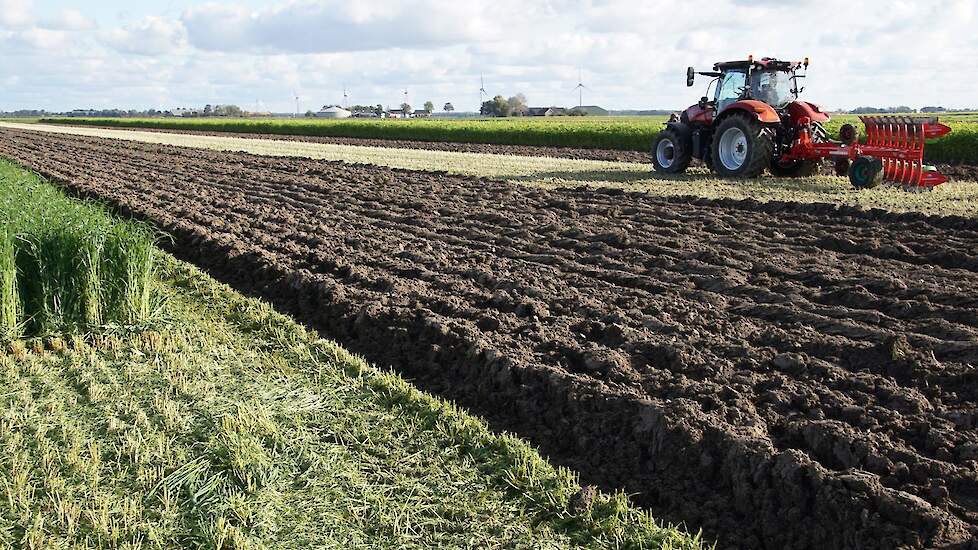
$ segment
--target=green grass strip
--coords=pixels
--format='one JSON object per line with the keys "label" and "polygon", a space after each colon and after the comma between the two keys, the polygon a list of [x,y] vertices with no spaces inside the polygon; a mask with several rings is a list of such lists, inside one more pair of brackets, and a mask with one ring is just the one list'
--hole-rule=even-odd
{"label": "green grass strip", "polygon": [[0,161],[0,329],[7,338],[21,334],[49,334],[100,330],[107,325],[134,325],[149,321],[154,309],[153,288],[154,234],[146,225],[133,222],[112,220],[98,210],[69,199],[46,183],[6,161]]}

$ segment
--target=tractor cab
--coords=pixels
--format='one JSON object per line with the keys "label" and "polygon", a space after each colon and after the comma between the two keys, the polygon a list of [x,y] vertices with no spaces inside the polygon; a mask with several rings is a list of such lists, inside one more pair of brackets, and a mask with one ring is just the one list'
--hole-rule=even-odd
{"label": "tractor cab", "polygon": [[[798,84],[798,79],[806,77],[798,71],[808,66],[808,60],[801,62],[782,61],[768,57],[755,62],[750,56],[747,60],[716,63],[711,72],[697,72],[690,66],[687,71],[687,86],[692,86],[696,75],[712,77],[707,93],[696,106],[697,111],[708,111],[714,116],[732,105],[744,100],[760,101],[778,111],[782,111],[791,103],[796,100],[803,89]],[[713,88],[713,98],[709,96]]]}

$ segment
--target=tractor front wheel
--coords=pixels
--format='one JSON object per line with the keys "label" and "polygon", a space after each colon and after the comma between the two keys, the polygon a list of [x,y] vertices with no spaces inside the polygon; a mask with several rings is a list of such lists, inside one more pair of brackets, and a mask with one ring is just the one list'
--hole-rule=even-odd
{"label": "tractor front wheel", "polygon": [[660,132],[652,144],[652,157],[654,170],[659,173],[670,174],[676,174],[685,172],[691,162],[692,154],[692,145],[690,139],[684,139],[681,132],[675,128],[669,127]]}
{"label": "tractor front wheel", "polygon": [[754,118],[739,113],[731,115],[720,122],[714,134],[711,146],[711,151],[714,168],[719,175],[724,177],[747,178],[757,177],[770,166],[774,147],[771,130],[763,126]]}

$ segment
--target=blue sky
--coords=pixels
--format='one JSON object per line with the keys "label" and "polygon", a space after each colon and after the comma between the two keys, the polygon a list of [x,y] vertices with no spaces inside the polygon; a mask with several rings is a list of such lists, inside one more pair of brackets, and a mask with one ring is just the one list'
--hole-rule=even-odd
{"label": "blue sky", "polygon": [[679,108],[693,102],[705,91],[705,80],[691,90],[683,85],[686,64],[707,68],[715,61],[752,55],[813,59],[805,97],[829,108],[882,105],[977,107],[978,0],[859,2],[848,0],[718,0],[702,3],[649,0],[470,0],[463,2],[432,0],[391,0],[379,2],[341,0],[213,1],[172,0],[156,3],[50,0],[0,0],[0,109],[165,108],[220,103],[284,112],[294,110],[293,89],[299,96],[302,111],[341,101],[344,85],[352,102],[397,105],[407,88],[411,104],[452,102],[460,111],[477,108],[480,73],[490,94],[526,94],[531,105],[574,105],[579,70],[587,87],[583,101],[611,108]]}

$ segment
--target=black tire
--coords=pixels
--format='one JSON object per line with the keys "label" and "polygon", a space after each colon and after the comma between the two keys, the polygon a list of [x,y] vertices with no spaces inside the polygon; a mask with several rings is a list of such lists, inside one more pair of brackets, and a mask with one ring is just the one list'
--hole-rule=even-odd
{"label": "black tire", "polygon": [[861,156],[854,160],[851,164],[848,171],[848,176],[853,186],[857,189],[868,189],[877,187],[883,182],[883,171],[882,162],[877,158],[866,156]]}
{"label": "black tire", "polygon": [[776,161],[771,163],[769,170],[771,174],[777,177],[810,177],[819,174],[822,162],[813,160],[805,160],[803,161],[795,161],[786,166]]}
{"label": "black tire", "polygon": [[692,143],[688,136],[675,127],[670,126],[662,130],[653,142],[651,153],[654,170],[658,173],[669,174],[678,174],[686,171],[692,159]]}
{"label": "black tire", "polygon": [[721,120],[714,133],[710,149],[714,169],[721,177],[742,178],[756,178],[771,165],[774,148],[773,131],[763,126],[755,119],[745,114],[735,113]]}
{"label": "black tire", "polygon": [[840,128],[839,134],[841,142],[846,145],[851,145],[855,143],[859,140],[859,131],[854,125],[847,123]]}

